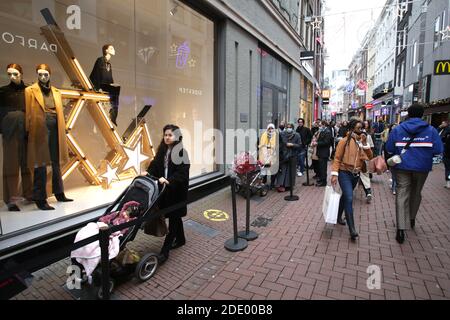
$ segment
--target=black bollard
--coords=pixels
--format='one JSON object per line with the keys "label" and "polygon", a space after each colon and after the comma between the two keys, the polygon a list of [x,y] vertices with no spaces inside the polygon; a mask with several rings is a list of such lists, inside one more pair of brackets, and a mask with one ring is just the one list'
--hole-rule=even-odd
{"label": "black bollard", "polygon": [[101,286],[102,290],[103,300],[110,300],[110,285],[109,253],[109,238],[110,234],[109,231],[109,227],[101,227],[99,231],[100,238],[101,258],[101,275],[102,273]]}
{"label": "black bollard", "polygon": [[291,157],[289,160],[289,173],[290,191],[290,195],[285,197],[284,200],[289,201],[298,201],[299,199],[299,197],[295,195],[293,195],[293,191],[295,182],[295,179],[293,179],[293,175],[295,175],[295,171],[292,171],[296,168],[295,167],[293,164],[294,160],[295,162],[295,157]]}
{"label": "black bollard", "polygon": [[233,238],[226,241],[224,246],[226,247],[224,248],[230,251],[233,252],[241,251],[247,248],[248,244],[247,240],[238,237],[237,224],[237,219],[236,196],[236,178],[232,176],[231,181],[232,200],[232,204],[233,228]]}
{"label": "black bollard", "polygon": [[303,186],[313,186],[314,184],[315,183],[310,183],[309,176],[309,170],[310,172],[308,157],[308,152],[309,146],[307,146],[306,163],[306,173],[307,181],[303,183]]}
{"label": "black bollard", "polygon": [[258,238],[258,234],[254,231],[250,231],[250,187],[249,182],[247,177],[246,190],[246,230],[244,231],[239,232],[238,235],[239,237],[247,240],[248,241],[252,241]]}

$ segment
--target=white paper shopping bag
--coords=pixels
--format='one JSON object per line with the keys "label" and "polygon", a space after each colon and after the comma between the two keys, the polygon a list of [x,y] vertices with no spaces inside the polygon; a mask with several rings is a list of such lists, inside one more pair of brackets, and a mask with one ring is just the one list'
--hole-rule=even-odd
{"label": "white paper shopping bag", "polygon": [[337,219],[339,207],[339,204],[341,195],[337,192],[336,192],[332,186],[327,186],[325,192],[325,194],[323,202],[323,216],[326,223],[335,224],[337,223]]}

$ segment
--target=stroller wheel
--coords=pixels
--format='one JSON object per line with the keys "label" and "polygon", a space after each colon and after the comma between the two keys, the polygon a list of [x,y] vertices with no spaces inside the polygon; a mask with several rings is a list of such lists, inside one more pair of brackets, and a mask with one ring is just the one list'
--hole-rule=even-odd
{"label": "stroller wheel", "polygon": [[136,267],[135,274],[135,275],[140,281],[144,282],[151,278],[154,274],[158,266],[158,257],[155,253],[151,253],[146,255],[139,261],[139,262]]}
{"label": "stroller wheel", "polygon": [[[100,300],[103,300],[103,289],[101,286],[98,291],[97,296]],[[110,280],[110,284],[109,293],[112,294],[115,285],[114,280]]]}
{"label": "stroller wheel", "polygon": [[269,189],[269,187],[267,186],[265,186],[261,188],[259,192],[259,196],[262,197],[263,197],[267,196]]}

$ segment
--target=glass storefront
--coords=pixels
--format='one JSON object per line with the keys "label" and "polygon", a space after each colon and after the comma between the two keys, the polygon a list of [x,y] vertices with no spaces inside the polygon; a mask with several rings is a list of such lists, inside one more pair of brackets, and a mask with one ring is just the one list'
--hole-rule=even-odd
{"label": "glass storefront", "polygon": [[299,117],[305,119],[305,124],[307,127],[311,127],[313,115],[312,110],[313,112],[313,85],[305,76],[301,75],[300,78],[300,104]]}
{"label": "glass storefront", "polygon": [[273,123],[276,127],[282,120],[287,121],[288,115],[287,103],[288,99],[288,66],[283,63],[267,52],[261,49],[262,53],[261,66],[261,88],[262,86],[261,95],[261,112],[260,129],[266,129],[268,124]]}
{"label": "glass storefront", "polygon": [[[216,171],[214,147],[208,149],[209,153],[200,157],[193,155],[200,151],[194,149],[195,133],[211,132],[216,126],[214,90],[215,67],[215,23],[182,3],[164,0],[104,0],[76,1],[62,0],[0,1],[0,86],[8,86],[14,70],[21,69],[27,94],[22,111],[17,98],[25,93],[10,94],[7,105],[0,105],[3,127],[0,154],[2,182],[1,193],[4,205],[0,208],[1,234],[6,234],[96,208],[111,202],[128,186],[132,178],[147,168],[161,140],[163,126],[170,123],[178,125],[184,133],[184,142],[191,159],[191,179]],[[57,202],[51,191],[52,167],[47,167],[48,203],[57,210],[41,212],[31,201],[31,188],[36,186],[36,175],[41,179],[46,174],[35,175],[35,168],[43,165],[30,164],[30,153],[37,162],[41,152],[52,157],[66,147],[69,159],[58,158],[65,195],[75,201],[68,203]],[[45,121],[49,120],[48,114],[53,113],[58,124],[56,133],[48,130],[47,138],[62,135],[66,140],[56,139],[56,146],[47,143],[39,131],[24,134],[32,121],[42,121],[31,115],[42,107]],[[50,90],[50,95],[41,95],[47,88],[39,86],[36,67],[39,63],[46,65],[39,68],[42,76],[49,70],[50,83],[57,91]],[[282,69],[275,82],[280,88],[277,99],[281,105],[285,103],[282,89],[286,86]],[[5,131],[11,119],[17,120],[16,137]],[[204,147],[215,140],[213,134],[202,138]],[[24,173],[33,171],[31,186]],[[15,203],[21,212],[9,211]],[[11,63],[20,65],[6,70]]]}

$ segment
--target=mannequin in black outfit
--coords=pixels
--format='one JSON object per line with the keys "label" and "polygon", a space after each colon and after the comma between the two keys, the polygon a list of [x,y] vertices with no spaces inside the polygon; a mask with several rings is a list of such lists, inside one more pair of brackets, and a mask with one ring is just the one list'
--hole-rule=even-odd
{"label": "mannequin in black outfit", "polygon": [[120,91],[120,87],[114,83],[112,72],[112,67],[110,61],[111,57],[115,55],[115,50],[113,46],[109,44],[103,46],[102,50],[103,56],[98,58],[90,75],[90,79],[93,85],[95,90],[100,91],[104,91],[109,93],[111,102],[110,117],[111,121],[117,126],[117,121],[119,101]]}
{"label": "mannequin in black outfit", "polygon": [[3,199],[7,206],[9,211],[21,211],[14,201],[19,195],[19,170],[22,181],[22,194],[27,200],[31,200],[31,171],[27,168],[25,118],[25,85],[22,79],[22,69],[20,65],[14,64],[7,65],[8,76],[11,81],[9,85],[0,88],[0,132],[3,136]]}

